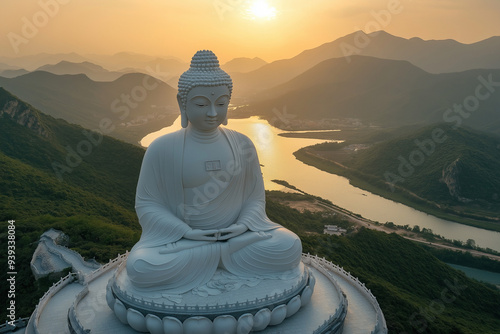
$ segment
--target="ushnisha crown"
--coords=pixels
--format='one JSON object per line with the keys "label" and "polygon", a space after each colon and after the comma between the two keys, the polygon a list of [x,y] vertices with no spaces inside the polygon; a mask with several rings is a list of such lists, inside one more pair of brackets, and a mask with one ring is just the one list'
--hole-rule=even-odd
{"label": "ushnisha crown", "polygon": [[213,86],[226,85],[228,88],[231,96],[233,86],[231,77],[224,71],[220,67],[217,56],[211,50],[199,50],[192,58],[190,68],[180,76],[178,84],[178,92],[181,99],[181,103],[185,108],[187,101],[187,95],[192,88],[196,86]]}

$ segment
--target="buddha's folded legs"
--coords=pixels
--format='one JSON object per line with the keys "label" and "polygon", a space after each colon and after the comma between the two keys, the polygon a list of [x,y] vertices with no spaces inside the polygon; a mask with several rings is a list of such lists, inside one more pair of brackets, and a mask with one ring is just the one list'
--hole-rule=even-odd
{"label": "buddha's folded legs", "polygon": [[[128,257],[126,267],[128,276],[132,283],[138,288],[143,288],[157,290],[169,290],[168,293],[175,294],[180,294],[188,291],[197,286],[204,284],[209,281],[217,269],[220,257],[220,244],[215,242],[207,243],[202,242],[200,246],[194,247],[190,241],[184,245],[183,239],[173,244],[170,244],[168,248],[164,246],[151,248],[144,248],[132,249]],[[166,250],[168,250],[167,254],[160,254]],[[177,252],[172,250],[176,248],[180,250]],[[193,248],[186,248],[189,246]]]}
{"label": "buddha's folded legs", "polygon": [[[292,269],[298,266],[301,260],[302,250],[301,242],[297,235],[283,227],[269,231],[264,234],[272,236],[269,238],[264,238],[234,252],[225,251],[224,244],[222,247],[221,258],[222,256],[222,266],[227,270],[235,275],[251,277],[261,275],[266,275],[281,274],[285,271]],[[236,241],[238,236],[228,242]],[[250,234],[256,232],[246,232]]]}
{"label": "buddha's folded legs", "polygon": [[163,290],[167,293],[174,294],[181,294],[206,283],[212,278],[219,265],[234,275],[245,277],[253,277],[261,275],[279,275],[298,266],[301,260],[302,248],[300,240],[294,233],[284,228],[279,228],[264,232],[246,232],[239,236],[224,242],[210,242],[183,240],[163,246],[150,248],[133,248],[128,257],[126,266],[128,277],[137,288],[142,289]]}

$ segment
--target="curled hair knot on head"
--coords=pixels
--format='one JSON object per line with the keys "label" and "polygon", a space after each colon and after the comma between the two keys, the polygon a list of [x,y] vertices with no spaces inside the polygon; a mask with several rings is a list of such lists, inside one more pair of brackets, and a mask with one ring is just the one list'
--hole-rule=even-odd
{"label": "curled hair knot on head", "polygon": [[233,86],[231,77],[224,71],[220,67],[219,62],[215,54],[209,50],[200,50],[192,58],[190,68],[180,76],[178,84],[178,94],[182,108],[186,109],[187,99],[187,95],[192,88],[198,86],[217,86],[224,85],[228,87],[231,96]]}

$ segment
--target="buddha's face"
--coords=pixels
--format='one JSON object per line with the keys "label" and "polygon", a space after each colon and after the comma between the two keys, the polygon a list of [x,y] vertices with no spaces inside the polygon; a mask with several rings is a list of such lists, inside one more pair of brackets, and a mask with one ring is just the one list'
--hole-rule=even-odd
{"label": "buddha's face", "polygon": [[197,86],[192,88],[187,95],[187,101],[185,111],[188,120],[198,131],[210,131],[215,129],[224,122],[227,116],[228,105],[230,99],[228,86],[222,85],[220,86]]}

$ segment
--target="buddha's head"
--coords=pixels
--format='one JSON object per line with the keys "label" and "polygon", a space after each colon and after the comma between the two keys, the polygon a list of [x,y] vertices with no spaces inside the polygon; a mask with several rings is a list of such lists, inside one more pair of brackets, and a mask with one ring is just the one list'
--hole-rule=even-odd
{"label": "buddha's head", "polygon": [[[215,122],[217,126],[221,124],[227,124],[227,110],[232,91],[232,81],[230,76],[220,68],[218,59],[212,51],[207,50],[203,50],[198,52],[192,57],[190,68],[185,72],[181,76],[178,83],[178,91],[177,98],[181,114],[181,124],[184,128],[188,126],[190,120],[194,126],[195,117],[200,117],[204,114]],[[212,122],[209,119],[208,123]]]}

